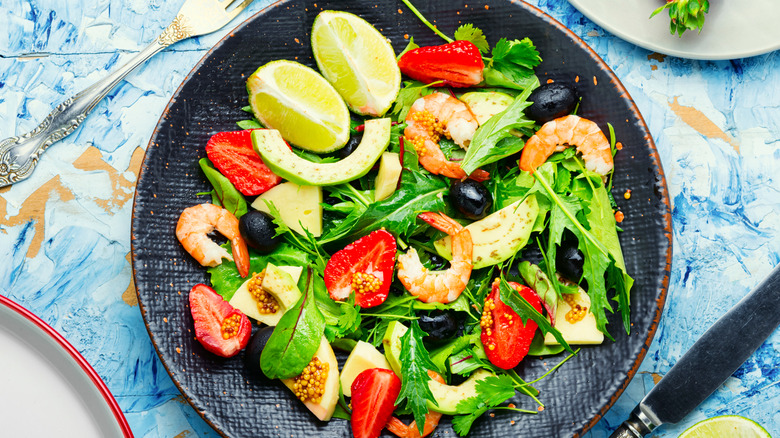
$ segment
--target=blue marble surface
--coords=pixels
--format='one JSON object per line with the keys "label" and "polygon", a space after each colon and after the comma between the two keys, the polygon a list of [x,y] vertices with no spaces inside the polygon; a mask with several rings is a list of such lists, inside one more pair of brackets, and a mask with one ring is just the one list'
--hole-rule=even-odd
{"label": "blue marble surface", "polygon": [[[218,436],[185,402],[156,357],[135,301],[129,258],[132,198],[142,153],[166,104],[189,70],[229,29],[211,35],[182,42],[156,56],[113,90],[74,134],[51,147],[30,179],[0,191],[0,292],[35,312],[59,331],[85,356],[111,389],[137,437]],[[638,373],[616,404],[586,437],[606,438],[652,386],[667,371],[705,329],[749,291],[780,261],[780,57],[777,52],[747,59],[715,62],[695,61],[657,55],[613,37],[562,0],[530,0],[583,38],[613,69],[637,103],[658,146],[672,200],[674,228],[674,256],[666,306],[656,337]],[[178,11],[182,1],[112,0],[63,2],[59,0],[0,0],[0,138],[30,131],[57,103],[86,87],[129,58],[157,36]],[[780,437],[780,334],[776,331],[719,390],[679,424],[661,427],[654,436],[674,437],[696,422],[715,415],[741,414],[760,422],[772,434]],[[232,25],[270,4],[269,0],[256,0]]]}

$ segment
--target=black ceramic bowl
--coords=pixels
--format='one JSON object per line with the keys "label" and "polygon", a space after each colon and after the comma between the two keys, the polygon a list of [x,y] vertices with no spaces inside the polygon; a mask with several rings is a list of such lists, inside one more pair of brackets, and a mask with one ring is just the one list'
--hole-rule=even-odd
{"label": "black ceramic bowl", "polygon": [[[412,35],[420,45],[442,44],[441,40],[417,20],[400,2],[349,2],[296,0],[276,3],[245,22],[214,47],[191,72],[165,110],[149,144],[136,191],[132,226],[133,266],[139,301],[150,336],[167,370],[190,404],[218,431],[228,437],[273,436],[351,436],[348,421],[318,422],[281,384],[260,379],[246,370],[241,356],[225,360],[206,352],[194,338],[193,325],[187,304],[188,291],[196,283],[208,281],[207,274],[180,246],[173,232],[182,209],[208,200],[195,195],[210,189],[196,162],[205,155],[204,146],[210,135],[219,131],[236,129],[235,121],[247,118],[241,108],[247,104],[245,80],[258,66],[275,59],[292,59],[314,67],[308,36],[315,16],[323,9],[348,10],[366,19],[390,39],[397,53],[407,44],[404,35]],[[634,191],[629,201],[616,197],[626,216],[620,236],[628,271],[636,280],[632,293],[632,333],[626,336],[616,314],[609,325],[616,341],[585,349],[551,376],[537,384],[546,408],[536,416],[503,411],[479,420],[472,429],[471,437],[505,436],[544,437],[578,436],[592,426],[616,400],[638,368],[655,331],[666,294],[671,256],[671,220],[667,191],[658,155],[647,129],[631,98],[612,72],[586,44],[552,18],[525,3],[502,1],[461,2],[431,1],[417,3],[445,34],[451,34],[463,22],[471,22],[484,30],[492,46],[500,37],[533,39],[544,60],[537,72],[542,82],[550,79],[575,83],[583,100],[578,114],[596,121],[605,131],[609,121],[625,148],[616,157],[615,186]],[[541,375],[561,358],[527,358],[518,372],[531,379]],[[455,436],[446,416],[434,436]]]}

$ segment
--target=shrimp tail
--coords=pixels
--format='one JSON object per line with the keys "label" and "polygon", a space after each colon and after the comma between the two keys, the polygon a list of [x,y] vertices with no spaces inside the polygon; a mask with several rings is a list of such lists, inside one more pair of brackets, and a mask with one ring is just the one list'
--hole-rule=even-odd
{"label": "shrimp tail", "polygon": [[460,231],[464,227],[455,221],[442,213],[430,212],[419,213],[417,218],[419,218],[435,228],[448,234],[453,235]]}
{"label": "shrimp tail", "polygon": [[250,258],[246,242],[240,234],[231,239],[231,247],[235,264],[240,275],[243,278],[247,277],[250,267]]}

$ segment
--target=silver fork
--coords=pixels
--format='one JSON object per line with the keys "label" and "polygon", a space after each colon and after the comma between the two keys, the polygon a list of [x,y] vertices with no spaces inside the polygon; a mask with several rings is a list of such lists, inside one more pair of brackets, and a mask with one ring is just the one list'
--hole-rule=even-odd
{"label": "silver fork", "polygon": [[29,177],[43,152],[53,143],[67,136],[79,126],[98,103],[125,77],[137,67],[154,55],[169,46],[186,38],[208,34],[222,28],[250,4],[253,0],[244,0],[229,11],[230,6],[240,0],[187,0],[169,26],[150,44],[126,63],[108,76],[58,105],[34,130],[24,135],[12,137],[0,141],[0,187],[8,186]]}

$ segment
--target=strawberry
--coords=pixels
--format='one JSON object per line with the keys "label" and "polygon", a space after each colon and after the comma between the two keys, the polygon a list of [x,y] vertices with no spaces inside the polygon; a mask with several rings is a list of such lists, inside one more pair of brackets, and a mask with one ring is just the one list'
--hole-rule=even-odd
{"label": "strawberry", "polygon": [[206,152],[209,159],[222,174],[229,179],[242,194],[249,196],[259,195],[280,183],[282,179],[271,171],[264,163],[258,154],[254,151],[251,136],[251,129],[242,131],[221,132],[212,136],[207,143]]}
{"label": "strawberry", "polygon": [[[538,325],[529,318],[524,325],[518,314],[510,307],[501,300],[499,282],[493,282],[491,291],[486,299],[480,324],[482,328],[481,338],[487,357],[492,364],[503,369],[511,369],[519,364],[528,352]],[[534,290],[514,282],[509,282],[510,287],[514,289],[538,311],[542,309],[540,299]]]}
{"label": "strawberry", "polygon": [[379,437],[384,426],[390,418],[395,408],[395,402],[401,390],[401,381],[392,370],[373,368],[362,372],[356,377],[351,386],[352,396],[351,400],[352,406],[351,424],[354,438],[374,438]]}
{"label": "strawberry", "polygon": [[364,308],[376,306],[384,302],[387,297],[393,277],[393,270],[395,262],[396,242],[394,236],[382,228],[355,241],[333,255],[328,262],[324,271],[324,278],[325,284],[332,299],[342,301],[348,299],[351,292],[355,290],[355,304]]}
{"label": "strawberry", "polygon": [[482,82],[484,65],[478,48],[470,41],[460,40],[438,46],[429,46],[417,48],[404,53],[398,61],[398,65],[402,73],[412,78],[428,84],[440,80],[444,81],[438,86],[463,87],[468,87],[476,85]]}
{"label": "strawberry", "polygon": [[224,300],[221,296],[210,287],[204,284],[197,284],[191,290],[189,296],[189,304],[194,322],[196,339],[201,343],[206,350],[223,357],[233,357],[248,344],[251,333],[251,324],[247,316]]}

